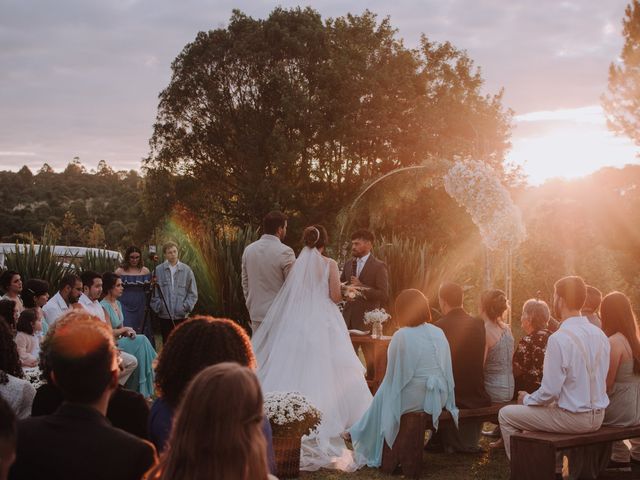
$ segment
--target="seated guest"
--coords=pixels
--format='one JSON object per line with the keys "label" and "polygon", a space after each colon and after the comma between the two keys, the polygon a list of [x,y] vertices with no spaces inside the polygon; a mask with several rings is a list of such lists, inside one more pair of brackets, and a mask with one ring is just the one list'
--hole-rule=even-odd
{"label": "seated guest", "polygon": [[27,380],[23,379],[24,376],[16,344],[13,337],[13,333],[5,322],[0,321],[0,395],[11,407],[18,418],[25,418],[30,415],[31,407],[35,393],[35,389]]}
{"label": "seated guest", "polygon": [[[255,359],[250,340],[244,330],[233,321],[203,316],[195,316],[178,325],[171,334],[159,357],[156,372],[156,380],[159,397],[152,405],[150,417],[150,432],[152,441],[160,452],[164,449],[171,427],[175,411],[190,381],[205,367],[224,362],[234,362],[255,369]],[[272,471],[275,471],[271,429],[269,420],[263,419],[263,430],[267,441],[268,455]]]}
{"label": "seated guest", "polygon": [[31,309],[27,309],[22,311],[18,318],[17,327],[17,333],[15,339],[21,363],[23,367],[33,367],[38,366],[38,359],[40,348],[40,335],[42,328],[42,322],[38,318],[36,311]]}
{"label": "seated guest", "polygon": [[485,380],[485,389],[493,403],[502,403],[510,401],[514,394],[514,378],[512,370],[512,363],[514,347],[514,340],[509,326],[502,321],[502,317],[508,308],[506,294],[500,290],[490,290],[483,293],[481,297],[481,317],[484,322],[486,338],[484,370]]}
{"label": "seated guest", "polygon": [[162,456],[159,464],[148,473],[146,480],[236,479],[241,480],[259,480],[276,479],[268,473],[265,440],[262,430],[264,417],[261,387],[252,369],[230,362],[207,367],[200,371],[189,385],[179,404],[166,453]]}
{"label": "seated guest", "polygon": [[[443,330],[450,347],[455,387],[455,403],[458,408],[480,408],[491,405],[491,400],[485,389],[483,368],[486,340],[486,334],[483,320],[469,316],[463,308],[463,291],[460,285],[448,282],[441,285],[439,292],[439,303],[443,316],[434,324]],[[446,451],[473,452],[481,451],[478,445],[483,422],[468,422],[457,429],[450,425],[443,425],[438,434]]]}
{"label": "seated guest", "polygon": [[602,299],[602,295],[601,291],[594,287],[587,284],[587,297],[584,305],[582,308],[581,312],[591,323],[599,328],[602,328],[602,323],[598,313]]}
{"label": "seated guest", "polygon": [[[607,386],[610,402],[605,412],[604,424],[622,427],[640,425],[640,356],[640,339],[638,335],[637,322],[630,302],[627,296],[619,292],[612,292],[604,297],[601,308],[602,329],[608,337],[611,348],[610,363],[607,378]],[[636,463],[640,463],[640,438],[629,440],[632,446],[631,453],[623,441],[614,442],[610,467],[630,467],[630,460]]]}
{"label": "seated guest", "polygon": [[123,309],[118,299],[123,293],[123,282],[117,274],[107,271],[102,278],[103,289],[105,296],[100,303],[104,309],[105,315],[108,320],[107,325],[112,329],[115,336],[120,338],[117,342],[118,348],[124,352],[134,356],[137,360],[138,366],[133,372],[125,384],[126,388],[139,392],[146,398],[150,398],[154,392],[154,381],[153,362],[157,355],[146,336],[136,334],[132,328],[123,326]]}
{"label": "seated guest", "polygon": [[383,380],[374,397],[372,404],[359,421],[350,428],[349,432],[356,453],[364,457],[369,467],[377,467],[381,465],[384,441],[392,447],[399,430],[401,414],[408,412],[426,412],[432,415],[434,427],[437,429],[439,416],[444,407],[450,412],[457,424],[458,411],[455,405],[453,375],[449,345],[442,330],[430,324],[431,318],[429,303],[426,297],[418,290],[408,289],[398,295],[395,304],[397,322],[401,328],[395,333],[389,345],[387,369]]}
{"label": "seated guest", "polygon": [[515,392],[524,391],[528,393],[532,393],[540,388],[542,377],[544,358],[548,339],[551,334],[547,327],[550,316],[549,308],[545,301],[535,299],[529,299],[524,303],[521,318],[521,326],[525,334],[519,342],[513,357],[513,368],[515,383]]}
{"label": "seated guest", "polygon": [[0,276],[0,288],[4,291],[4,295],[0,298],[14,301],[16,304],[17,314],[21,313],[24,308],[23,302],[20,296],[23,289],[23,285],[20,274],[18,272],[11,270],[5,270]]}
{"label": "seated guest", "polygon": [[18,311],[16,307],[16,302],[12,300],[2,299],[0,302],[0,320],[4,321],[10,328],[11,331],[15,331],[16,324],[18,317]]}
{"label": "seated guest", "polygon": [[35,310],[42,326],[41,339],[46,334],[48,326],[44,318],[44,313],[42,309],[49,299],[49,285],[46,281],[38,279],[30,279],[25,282],[23,287],[22,298],[25,308],[30,308]]}
{"label": "seated guest", "polygon": [[117,354],[112,335],[106,325],[80,309],[66,314],[67,321],[53,332],[50,338],[49,355],[51,377],[64,396],[65,401],[54,414],[26,419],[18,423],[17,457],[9,476],[13,480],[108,478],[123,480],[139,480],[155,462],[155,449],[149,443],[110,425],[105,416],[110,397],[118,385],[118,375]]}
{"label": "seated guest", "polygon": [[[102,294],[103,288],[103,282],[101,274],[91,271],[84,271],[81,275],[81,279],[83,286],[83,292],[79,298],[78,302],[84,309],[104,322],[106,322],[106,314],[104,309],[99,300]],[[136,357],[124,351],[118,351],[122,361],[119,377],[119,384],[125,385],[138,366],[138,361]],[[131,334],[131,329],[125,327],[112,330],[116,340],[122,335]]]}
{"label": "seated guest", "polygon": [[72,308],[72,305],[77,303],[82,292],[82,283],[79,277],[74,274],[66,274],[61,280],[58,292],[51,298],[47,302],[42,308],[45,317],[45,321],[47,328],[53,325],[58,318]]}
{"label": "seated guest", "polygon": [[[143,396],[138,393],[119,386],[110,398],[106,416],[113,426],[144,439],[148,439],[148,427],[149,405]],[[52,340],[56,330],[74,319],[63,317],[52,326],[48,334],[43,341],[40,354],[40,364],[45,382],[37,391],[33,403],[31,415],[37,416],[54,414],[64,401],[63,393],[55,384],[51,378],[51,352]],[[122,369],[122,362],[120,362],[120,369]]]}
{"label": "seated guest", "polygon": [[606,391],[606,379],[609,362],[610,347],[607,338],[602,331],[589,322],[580,312],[587,295],[585,282],[580,277],[570,276],[556,282],[554,290],[554,316],[561,320],[559,329],[549,337],[545,355],[541,387],[531,394],[523,391],[518,392],[518,405],[505,406],[499,413],[499,421],[507,457],[510,457],[510,439],[513,434],[524,430],[534,431],[570,433],[584,433],[598,430],[604,418],[604,410],[609,402]]}
{"label": "seated guest", "polygon": [[10,468],[15,460],[16,434],[16,418],[15,414],[7,402],[0,398],[0,480],[7,480]]}

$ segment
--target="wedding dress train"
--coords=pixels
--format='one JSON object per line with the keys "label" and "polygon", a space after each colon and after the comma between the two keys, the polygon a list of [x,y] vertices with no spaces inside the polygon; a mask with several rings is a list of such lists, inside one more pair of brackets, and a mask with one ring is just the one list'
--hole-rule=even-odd
{"label": "wedding dress train", "polygon": [[364,459],[355,459],[352,451],[347,448],[340,435],[359,419],[371,404],[372,398],[364,377],[364,368],[354,351],[345,323],[339,310],[329,297],[329,262],[317,249],[305,247],[296,261],[286,281],[254,336],[252,341],[258,365],[258,374],[264,393],[277,391],[284,392],[298,391],[305,396],[324,414],[317,433],[303,438],[301,456],[301,470],[316,470],[320,468],[333,468],[346,471],[353,471],[364,465]]}

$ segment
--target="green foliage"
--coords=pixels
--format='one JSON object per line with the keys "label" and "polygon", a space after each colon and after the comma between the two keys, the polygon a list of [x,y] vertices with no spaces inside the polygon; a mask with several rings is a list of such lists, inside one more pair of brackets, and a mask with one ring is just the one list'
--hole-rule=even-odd
{"label": "green foliage", "polygon": [[198,288],[198,302],[195,309],[197,313],[229,318],[248,328],[250,324],[249,316],[245,304],[241,281],[241,260],[244,249],[247,245],[257,239],[257,231],[249,227],[229,229],[212,229],[195,234],[186,232],[174,222],[168,222],[162,232],[162,239],[176,241],[180,247],[180,260],[192,267]]}
{"label": "green foliage", "polygon": [[87,251],[86,254],[80,263],[80,267],[82,271],[93,271],[101,274],[107,272],[114,272],[120,265],[120,260],[110,257],[104,249],[97,252]]}
{"label": "green foliage", "polygon": [[122,249],[133,243],[141,244],[149,238],[154,226],[144,221],[141,199],[141,190],[142,179],[135,171],[111,173],[106,162],[101,162],[100,169],[96,174],[88,172],[77,161],[70,163],[63,173],[55,173],[46,163],[35,176],[25,167],[18,172],[1,171],[0,176],[0,237],[5,243],[23,239],[30,234],[38,244],[41,238],[54,238],[55,243],[78,246],[96,246],[101,248]]}
{"label": "green foliage", "polygon": [[338,211],[350,202],[365,183],[398,167],[430,162],[435,158],[476,157],[500,168],[509,139],[511,113],[503,109],[501,94],[489,96],[482,95],[483,79],[467,54],[448,43],[436,44],[423,37],[419,49],[406,49],[387,17],[380,21],[370,11],[323,21],[316,10],[275,8],[266,20],[257,20],[235,10],[227,27],[199,33],[174,60],[172,81],[161,94],[149,157],[146,161],[145,204],[150,215],[162,215],[179,203],[200,217],[221,224],[257,226],[266,211],[277,206],[291,214],[292,229],[297,232],[304,224],[319,222],[332,229]]}
{"label": "green foliage", "polygon": [[615,133],[625,135],[632,139],[636,144],[640,146],[640,97],[637,93],[640,89],[640,1],[634,0],[626,7],[623,22],[623,34],[625,42],[620,55],[621,63],[614,62],[609,66],[608,93],[602,97],[602,102],[607,114],[607,124]]}
{"label": "green foliage", "polygon": [[49,242],[45,242],[38,247],[35,246],[33,242],[20,244],[16,242],[16,249],[14,253],[8,253],[6,257],[5,266],[9,269],[19,272],[23,280],[34,278],[45,280],[49,283],[51,295],[55,292],[63,276],[76,270],[72,266],[76,258],[72,257],[63,262],[54,253],[53,244]]}

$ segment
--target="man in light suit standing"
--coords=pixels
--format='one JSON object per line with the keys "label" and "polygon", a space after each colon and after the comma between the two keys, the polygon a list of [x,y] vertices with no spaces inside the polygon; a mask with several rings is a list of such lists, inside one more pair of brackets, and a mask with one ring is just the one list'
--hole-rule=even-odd
{"label": "man in light suit standing", "polygon": [[256,332],[284,282],[295,260],[295,255],[292,249],[281,242],[286,237],[287,223],[287,217],[282,212],[272,211],[263,218],[263,234],[260,239],[247,246],[243,253],[242,260],[242,286],[247,308],[250,316],[252,331]]}

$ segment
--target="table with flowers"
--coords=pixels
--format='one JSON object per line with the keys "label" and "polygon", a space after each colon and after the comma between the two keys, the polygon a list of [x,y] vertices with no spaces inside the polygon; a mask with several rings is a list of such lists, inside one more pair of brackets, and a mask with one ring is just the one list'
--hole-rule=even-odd
{"label": "table with flowers", "polygon": [[366,378],[369,388],[374,396],[385,375],[387,364],[387,350],[392,337],[390,336],[382,336],[379,338],[374,338],[370,335],[361,335],[350,333],[350,337],[356,353],[361,346],[365,358],[367,371]]}

